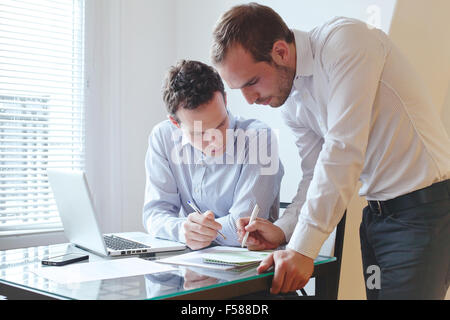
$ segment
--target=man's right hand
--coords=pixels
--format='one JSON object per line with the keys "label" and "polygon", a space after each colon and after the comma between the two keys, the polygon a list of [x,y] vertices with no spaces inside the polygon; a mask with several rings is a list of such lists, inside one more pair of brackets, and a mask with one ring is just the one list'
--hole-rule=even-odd
{"label": "man's right hand", "polygon": [[183,224],[183,230],[186,241],[186,245],[193,250],[197,250],[208,246],[217,238],[218,232],[222,227],[221,223],[216,222],[214,216],[214,212],[208,211],[203,214],[196,213],[196,212],[189,214],[186,220]]}
{"label": "man's right hand", "polygon": [[256,218],[256,220],[250,224],[248,224],[250,219],[249,217],[240,218],[236,223],[239,241],[243,242],[242,241],[246,232],[250,232],[246,242],[246,245],[249,250],[264,250],[275,249],[281,245],[286,243],[285,235],[282,229],[265,219],[260,218]]}

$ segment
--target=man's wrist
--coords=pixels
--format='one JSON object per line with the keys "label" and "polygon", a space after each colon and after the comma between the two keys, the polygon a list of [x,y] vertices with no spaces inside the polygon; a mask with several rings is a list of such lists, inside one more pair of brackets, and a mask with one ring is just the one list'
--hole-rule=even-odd
{"label": "man's wrist", "polygon": [[290,240],[287,247],[313,259],[317,257],[324,242],[329,237],[328,233],[323,232],[315,227],[310,225],[304,221],[300,220],[297,224]]}
{"label": "man's wrist", "polygon": [[287,247],[286,247],[285,251],[286,250],[304,259],[308,259],[314,262],[314,259],[297,251],[297,250]]}

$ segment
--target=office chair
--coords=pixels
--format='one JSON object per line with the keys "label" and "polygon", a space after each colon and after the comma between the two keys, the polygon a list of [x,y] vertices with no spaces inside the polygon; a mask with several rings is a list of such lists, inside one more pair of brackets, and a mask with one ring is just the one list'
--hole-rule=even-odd
{"label": "office chair", "polygon": [[[315,299],[337,299],[339,285],[341,265],[342,261],[344,238],[345,231],[346,211],[345,211],[343,216],[336,228],[333,255],[336,259],[336,261],[322,265],[316,266],[313,275],[316,279],[316,292]],[[291,203],[284,202],[280,202],[280,209],[285,209]],[[303,288],[301,291],[303,297],[297,297],[302,298],[307,296],[305,291]]]}

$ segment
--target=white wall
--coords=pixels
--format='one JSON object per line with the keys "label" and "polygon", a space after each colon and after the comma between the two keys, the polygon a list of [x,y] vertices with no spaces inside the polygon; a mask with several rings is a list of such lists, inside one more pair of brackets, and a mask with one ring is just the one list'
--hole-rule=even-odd
{"label": "white wall", "polygon": [[404,52],[407,57],[412,63],[421,76],[429,90],[432,100],[441,113],[447,94],[450,81],[450,23],[448,17],[450,10],[450,1],[446,0],[433,0],[432,2],[424,0],[399,0],[396,9],[390,32],[390,36],[393,40]]}
{"label": "white wall", "polygon": [[144,230],[142,223],[142,209],[144,197],[145,172],[144,167],[144,159],[147,148],[147,138],[154,125],[166,118],[165,108],[161,97],[161,88],[162,80],[168,68],[175,61],[175,26],[174,22],[175,14],[174,1],[122,0],[121,54],[121,108],[120,119],[122,127],[120,129],[121,158],[122,208],[122,229],[126,231]]}
{"label": "white wall", "polygon": [[103,232],[144,230],[142,224],[142,210],[144,195],[145,176],[144,159],[147,148],[147,138],[154,125],[164,119],[166,115],[160,92],[162,79],[167,69],[175,60],[175,28],[174,21],[175,1],[120,0],[97,0],[87,1],[94,16],[89,22],[92,34],[88,35],[88,78],[90,83],[87,105],[87,174],[93,193]]}
{"label": "white wall", "polygon": [[450,136],[450,82],[447,91],[447,95],[445,101],[443,105],[442,112],[442,117],[444,125],[444,126],[447,130],[447,131]]}
{"label": "white wall", "polygon": [[[390,37],[405,54],[408,59],[416,69],[424,81],[424,85],[428,87],[434,105],[442,115],[442,119],[448,133],[450,134],[450,38],[447,31],[450,30],[450,21],[447,16],[450,11],[450,1],[446,0],[433,0],[432,2],[424,0],[398,0],[397,5],[391,26]],[[446,299],[450,300],[450,290],[448,290]]]}

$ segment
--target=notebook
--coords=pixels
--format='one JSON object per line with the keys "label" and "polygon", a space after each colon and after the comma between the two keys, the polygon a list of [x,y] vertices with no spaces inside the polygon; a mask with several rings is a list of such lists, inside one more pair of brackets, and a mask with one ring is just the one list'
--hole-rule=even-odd
{"label": "notebook", "polygon": [[240,272],[256,266],[269,254],[274,251],[249,251],[247,248],[220,246],[215,246],[191,252],[157,260],[155,262],[203,268],[212,269],[219,271],[238,271]]}
{"label": "notebook", "polygon": [[217,251],[213,253],[207,253],[203,255],[203,262],[212,264],[225,265],[231,266],[240,267],[258,264],[265,258],[270,255],[271,251],[231,251],[227,250],[225,251]]}

